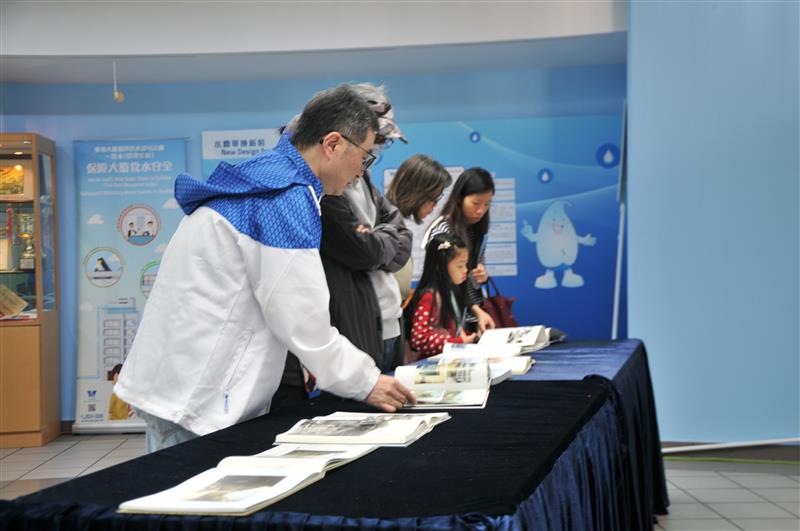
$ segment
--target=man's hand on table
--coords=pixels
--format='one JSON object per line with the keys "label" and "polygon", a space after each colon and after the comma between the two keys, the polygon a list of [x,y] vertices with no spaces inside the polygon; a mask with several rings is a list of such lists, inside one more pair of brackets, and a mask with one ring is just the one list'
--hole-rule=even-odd
{"label": "man's hand on table", "polygon": [[416,404],[415,396],[404,386],[400,382],[393,378],[385,375],[380,375],[375,385],[364,401],[378,408],[388,412],[394,412],[401,408],[407,403]]}

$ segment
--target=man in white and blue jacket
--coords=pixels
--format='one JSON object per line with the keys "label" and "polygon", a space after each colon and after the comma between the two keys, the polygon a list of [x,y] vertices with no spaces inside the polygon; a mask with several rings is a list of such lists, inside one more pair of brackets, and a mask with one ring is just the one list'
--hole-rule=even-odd
{"label": "man in white and blue jacket", "polygon": [[275,148],[235,166],[222,162],[205,183],[183,174],[176,178],[175,197],[186,215],[166,249],[132,348],[113,391],[137,410],[148,426],[148,451],[153,451],[266,413],[283,371],[287,349],[295,353],[316,378],[318,386],[338,395],[365,401],[387,411],[395,411],[414,396],[395,379],[380,374],[371,357],[356,348],[329,323],[329,294],[319,254],[321,231],[319,200],[323,194],[339,195],[374,159],[371,150],[378,125],[375,114],[353,89],[343,86],[317,94],[305,107],[293,137],[283,136]]}

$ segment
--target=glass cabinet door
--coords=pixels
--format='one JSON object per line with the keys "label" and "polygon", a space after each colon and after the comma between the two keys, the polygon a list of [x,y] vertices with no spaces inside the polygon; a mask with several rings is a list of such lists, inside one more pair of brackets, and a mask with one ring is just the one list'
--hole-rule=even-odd
{"label": "glass cabinet door", "polygon": [[56,309],[56,283],[54,235],[54,199],[53,195],[54,185],[53,159],[49,154],[39,153],[39,228],[42,286],[42,311]]}
{"label": "glass cabinet door", "polygon": [[36,307],[36,261],[34,236],[35,232],[34,202],[4,202],[0,211],[0,261],[0,319],[33,319],[37,318]]}
{"label": "glass cabinet door", "polygon": [[2,134],[0,138],[0,321],[22,321],[41,318],[38,312],[56,308],[56,269],[54,215],[54,159],[52,153],[52,142],[32,134]]}

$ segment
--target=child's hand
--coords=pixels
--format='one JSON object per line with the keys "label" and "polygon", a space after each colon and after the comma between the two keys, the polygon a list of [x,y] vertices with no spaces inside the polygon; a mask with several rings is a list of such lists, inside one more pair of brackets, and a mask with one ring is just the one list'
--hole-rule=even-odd
{"label": "child's hand", "polygon": [[361,224],[360,224],[356,226],[355,230],[357,233],[361,233],[368,234],[371,232],[371,229],[365,225]]}
{"label": "child's hand", "polygon": [[478,327],[481,334],[487,329],[492,329],[496,327],[496,324],[490,315],[486,312],[482,312],[478,317]]}
{"label": "child's hand", "polygon": [[473,343],[475,342],[477,338],[477,334],[473,333],[468,333],[462,330],[459,335],[463,342],[464,343]]}

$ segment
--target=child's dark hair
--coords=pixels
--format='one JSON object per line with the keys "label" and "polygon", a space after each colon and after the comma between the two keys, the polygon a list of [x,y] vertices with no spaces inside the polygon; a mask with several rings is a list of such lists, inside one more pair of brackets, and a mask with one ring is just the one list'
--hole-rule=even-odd
{"label": "child's dark hair", "polygon": [[455,315],[450,300],[449,294],[451,289],[461,309],[466,301],[466,282],[459,285],[453,285],[448,273],[448,264],[455,256],[458,250],[467,250],[465,242],[457,235],[443,233],[437,235],[430,240],[426,247],[426,252],[422,275],[415,290],[411,303],[406,308],[405,322],[409,330],[418,301],[425,292],[433,291],[435,301],[436,294],[440,294],[442,298],[439,314],[439,325],[443,325],[451,319],[457,326],[461,315]]}
{"label": "child's dark hair", "polygon": [[[442,215],[447,219],[451,229],[463,239],[469,241],[468,231],[472,231],[473,242],[476,248],[471,251],[476,251],[488,231],[490,219],[488,210],[479,222],[472,227],[464,216],[462,208],[464,198],[469,195],[490,192],[494,195],[495,188],[492,176],[487,170],[479,167],[473,167],[466,170],[458,177],[442,210]],[[474,268],[479,256],[470,256],[470,268]]]}

